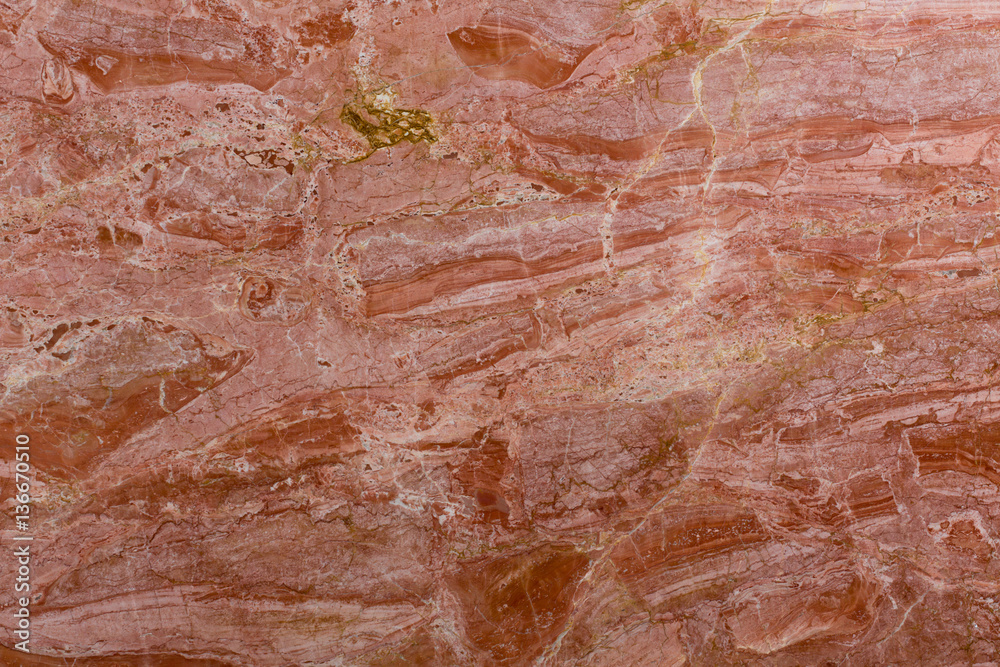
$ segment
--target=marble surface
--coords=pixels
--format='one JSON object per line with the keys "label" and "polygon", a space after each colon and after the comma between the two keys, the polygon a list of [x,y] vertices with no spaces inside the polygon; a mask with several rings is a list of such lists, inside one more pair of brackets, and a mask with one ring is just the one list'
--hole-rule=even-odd
{"label": "marble surface", "polygon": [[[4,504],[0,576],[0,662],[11,665],[377,666],[1000,665],[1000,255],[1000,5],[984,0],[761,0],[542,2],[226,0],[5,0],[0,3],[0,498]],[[32,438],[32,657],[14,651],[13,463],[16,434]]]}

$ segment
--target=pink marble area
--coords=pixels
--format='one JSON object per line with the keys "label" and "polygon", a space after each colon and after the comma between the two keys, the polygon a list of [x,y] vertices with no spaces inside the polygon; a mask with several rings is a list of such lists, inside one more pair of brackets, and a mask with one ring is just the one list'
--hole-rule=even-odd
{"label": "pink marble area", "polygon": [[[985,0],[428,1],[324,0],[0,0],[0,568],[0,666],[447,667],[1000,666],[1000,5]],[[30,544],[29,575],[19,574],[18,549]],[[29,641],[20,637],[22,608],[30,615]]]}

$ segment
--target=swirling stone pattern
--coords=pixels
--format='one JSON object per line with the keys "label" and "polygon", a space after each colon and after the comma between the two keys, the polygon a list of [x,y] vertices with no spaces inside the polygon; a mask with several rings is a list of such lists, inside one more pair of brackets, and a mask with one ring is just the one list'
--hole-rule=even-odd
{"label": "swirling stone pattern", "polygon": [[[32,438],[33,493],[32,658],[13,651],[14,568],[0,567],[0,663],[15,665],[389,666],[1000,665],[1000,235],[1000,11],[995,2],[759,0],[469,3],[275,0],[12,0],[0,6],[0,455],[12,463],[16,434]],[[13,466],[0,465],[4,542],[13,537]]]}

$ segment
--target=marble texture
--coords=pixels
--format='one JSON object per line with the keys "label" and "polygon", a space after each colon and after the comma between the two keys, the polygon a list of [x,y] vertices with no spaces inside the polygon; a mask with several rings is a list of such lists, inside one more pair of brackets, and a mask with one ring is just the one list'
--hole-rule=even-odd
{"label": "marble texture", "polygon": [[[13,462],[15,434],[31,436],[35,502],[31,658],[12,651],[14,569],[0,567],[0,662],[11,665],[248,666],[583,666],[1000,665],[1000,235],[1000,6],[985,0],[762,0],[539,2],[224,0],[3,0],[0,12],[0,455]],[[13,514],[13,469],[2,465],[2,503]],[[9,515],[1,528],[7,555],[14,531]]]}

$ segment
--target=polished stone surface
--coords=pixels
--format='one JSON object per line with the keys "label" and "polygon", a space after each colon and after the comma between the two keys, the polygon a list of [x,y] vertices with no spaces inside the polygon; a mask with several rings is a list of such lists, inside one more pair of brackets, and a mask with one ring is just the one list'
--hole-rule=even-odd
{"label": "polished stone surface", "polygon": [[[0,582],[0,660],[12,665],[447,666],[1000,665],[1000,236],[1000,6],[985,0],[763,0],[540,2],[225,0],[8,0],[0,3],[0,466],[3,508]],[[30,436],[33,471],[32,651],[42,658],[13,653],[14,437]]]}

